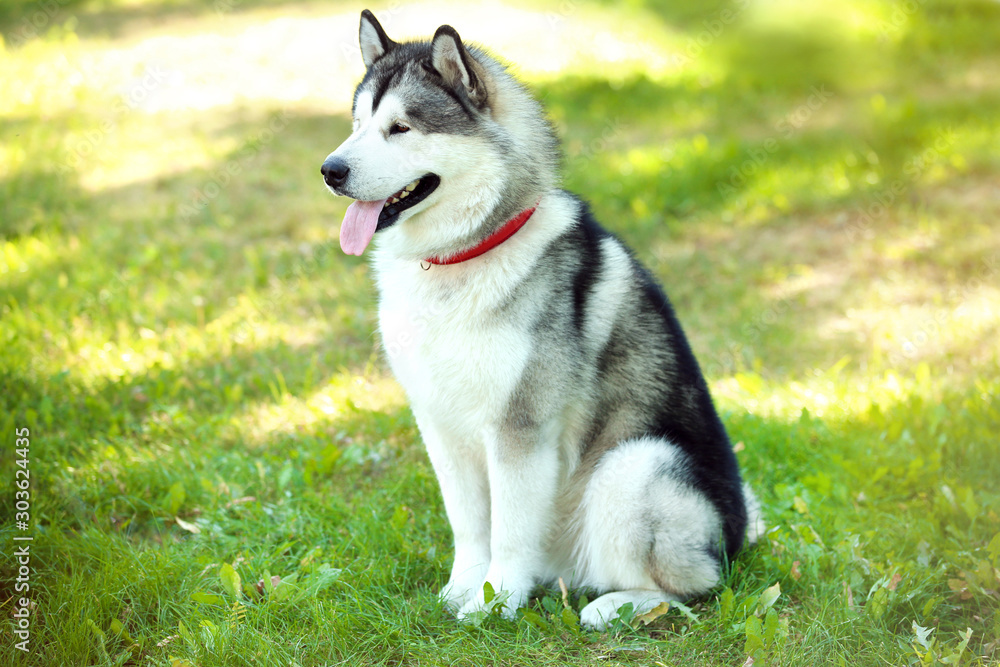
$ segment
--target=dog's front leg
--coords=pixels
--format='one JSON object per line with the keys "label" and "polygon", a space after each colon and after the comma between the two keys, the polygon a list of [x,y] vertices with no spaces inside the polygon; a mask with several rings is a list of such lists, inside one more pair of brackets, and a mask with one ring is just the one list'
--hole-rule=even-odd
{"label": "dog's front leg", "polygon": [[[487,435],[486,446],[491,508],[491,561],[484,580],[494,588],[497,603],[503,603],[503,616],[514,619],[516,611],[526,603],[543,570],[545,559],[545,543],[551,527],[560,468],[558,449],[553,439],[543,437],[537,428]],[[474,613],[488,609],[493,604],[487,603],[481,586],[476,595],[459,611],[459,619],[464,620]]]}
{"label": "dog's front leg", "polygon": [[490,508],[486,458],[482,450],[445,437],[434,425],[432,420],[415,410],[419,427],[430,459],[438,479],[448,518],[453,532],[455,555],[450,578],[440,593],[441,599],[455,612],[467,604],[481,588],[490,560]]}

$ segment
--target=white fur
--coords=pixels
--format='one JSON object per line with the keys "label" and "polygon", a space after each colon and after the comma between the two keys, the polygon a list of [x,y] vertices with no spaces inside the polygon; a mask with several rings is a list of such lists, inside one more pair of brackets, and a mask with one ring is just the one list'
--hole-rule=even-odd
{"label": "white fur", "polygon": [[601,250],[604,255],[604,275],[595,288],[587,313],[587,318],[585,322],[586,340],[591,350],[596,351],[603,349],[611,334],[612,328],[617,320],[617,313],[626,293],[634,287],[632,269],[628,255],[621,245],[612,238],[606,238],[601,245]]}
{"label": "white fur", "polygon": [[[682,450],[655,438],[637,438],[612,447],[592,468],[579,475],[586,417],[568,396],[561,412],[534,430],[536,442],[512,443],[504,440],[511,416],[505,413],[535,351],[532,324],[544,315],[532,301],[522,299],[506,318],[496,315],[526,276],[537,267],[550,242],[577,222],[578,202],[554,187],[554,165],[544,165],[534,174],[533,191],[543,193],[535,211],[520,231],[484,256],[465,263],[423,269],[419,259],[445,255],[474,239],[500,202],[509,154],[530,155],[543,126],[539,109],[494,60],[480,58],[490,96],[487,122],[502,128],[507,144],[486,138],[411,131],[391,134],[389,129],[404,118],[405,105],[390,88],[374,111],[371,93],[362,90],[356,99],[354,133],[330,155],[346,162],[351,170],[349,196],[368,201],[380,200],[428,172],[442,177],[437,189],[376,236],[372,256],[379,297],[379,322],[382,344],[393,373],[405,389],[438,480],[454,537],[455,560],[441,597],[464,619],[488,607],[482,589],[490,581],[510,618],[527,601],[534,585],[562,578],[574,586],[610,591],[584,608],[580,619],[587,627],[604,628],[627,602],[639,614],[664,601],[707,591],[719,578],[718,564],[705,550],[721,532],[721,521],[709,500],[683,482],[687,463]],[[591,294],[583,327],[585,344],[593,354],[606,346],[628,291],[637,289],[635,272],[626,251],[615,239],[602,240],[603,271]],[[362,46],[378,56],[377,34],[362,23]]]}
{"label": "white fur", "polygon": [[592,602],[581,611],[580,622],[585,627],[596,630],[604,629],[619,616],[619,611],[625,604],[631,604],[633,613],[638,615],[647,613],[663,602],[670,602],[679,601],[676,597],[668,594],[658,589],[630,589],[607,593]]}
{"label": "white fur", "polygon": [[[576,520],[582,525],[573,560],[578,568],[576,584],[601,590],[632,589],[657,590],[662,583],[671,591],[681,594],[704,591],[714,586],[718,577],[718,563],[702,549],[713,541],[722,530],[716,511],[706,497],[681,482],[686,464],[683,451],[653,438],[644,438],[621,444],[603,457],[587,486]],[[656,552],[664,565],[664,575],[659,583],[652,578],[646,561],[635,556],[637,548],[644,548],[650,532],[649,516],[656,516]],[[676,477],[657,474],[663,467],[676,472]]]}
{"label": "white fur", "polygon": [[[397,258],[379,242],[374,265],[380,294],[379,323],[387,359],[407,393],[440,484],[455,542],[455,562],[442,596],[463,618],[486,607],[482,592],[484,580],[505,595],[508,616],[525,603],[536,582],[561,576],[574,585],[606,590],[642,591],[627,597],[637,610],[669,598],[634,557],[635,543],[644,539],[643,512],[658,511],[668,522],[677,546],[663,545],[662,551],[677,553],[676,592],[708,590],[718,578],[718,566],[706,553],[688,546],[709,543],[720,530],[715,511],[705,498],[681,485],[648,478],[661,464],[683,467],[682,453],[649,439],[623,444],[605,456],[588,485],[575,517],[556,517],[555,502],[562,485],[575,473],[576,459],[559,455],[564,449],[579,450],[579,442],[562,443],[564,423],[552,423],[542,430],[542,443],[529,455],[506,456],[497,431],[509,398],[523,372],[531,351],[531,338],[519,322],[499,321],[487,317],[532,266],[548,240],[568,225],[571,202],[556,191],[545,197],[522,231],[491,252],[486,263],[422,269],[416,262]],[[628,288],[627,256],[611,241],[604,250],[610,257],[607,280],[596,293],[594,304],[613,309],[620,291]],[[550,534],[567,518],[580,526],[574,552],[567,557],[547,551]],[[620,592],[614,597],[596,599],[583,617],[589,627],[602,627],[616,616],[610,606],[625,594]],[[603,318],[588,323],[595,345],[608,336]],[[654,484],[657,502],[651,505],[649,484]]]}
{"label": "white fur", "polygon": [[541,430],[544,440],[531,457],[506,455],[498,434],[504,407],[523,373],[531,351],[531,338],[520,324],[487,317],[533,265],[549,240],[560,233],[572,218],[572,202],[557,192],[542,198],[534,214],[512,239],[491,251],[485,265],[436,267],[424,272],[416,262],[396,258],[379,240],[374,267],[381,296],[378,321],[391,369],[406,390],[439,480],[455,539],[456,559],[443,596],[463,617],[483,607],[483,584],[485,580],[507,595],[507,610],[511,614],[523,605],[545,564],[544,539],[552,525],[552,509],[560,476],[559,451],[560,423]]}
{"label": "white fur", "polygon": [[748,483],[743,483],[743,489],[744,501],[746,506],[747,518],[746,538],[748,543],[752,545],[756,544],[766,533],[766,525],[763,518],[762,509],[759,501]]}

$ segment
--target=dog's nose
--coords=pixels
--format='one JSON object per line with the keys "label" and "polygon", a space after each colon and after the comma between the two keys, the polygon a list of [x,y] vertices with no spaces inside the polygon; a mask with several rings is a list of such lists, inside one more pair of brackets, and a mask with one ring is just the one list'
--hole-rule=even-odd
{"label": "dog's nose", "polygon": [[321,168],[321,172],[327,185],[334,187],[342,186],[346,180],[349,173],[349,168],[343,160],[335,158],[329,158],[323,164]]}

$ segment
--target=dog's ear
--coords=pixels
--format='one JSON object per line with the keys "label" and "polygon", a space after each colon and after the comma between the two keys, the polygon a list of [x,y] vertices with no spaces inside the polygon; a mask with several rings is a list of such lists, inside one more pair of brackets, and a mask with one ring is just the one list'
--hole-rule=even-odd
{"label": "dog's ear", "polygon": [[364,9],[361,14],[359,33],[359,39],[362,57],[366,68],[370,68],[372,64],[388,52],[396,44],[387,35],[371,11]]}
{"label": "dog's ear", "polygon": [[481,67],[469,54],[463,45],[457,31],[449,25],[442,25],[437,30],[432,41],[431,65],[441,75],[445,82],[457,92],[463,93],[475,107],[482,109],[487,104],[487,90],[482,76],[484,73]]}

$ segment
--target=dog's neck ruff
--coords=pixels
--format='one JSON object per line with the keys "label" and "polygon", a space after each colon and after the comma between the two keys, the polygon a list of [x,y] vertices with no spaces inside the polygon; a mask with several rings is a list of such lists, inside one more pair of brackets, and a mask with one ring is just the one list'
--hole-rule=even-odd
{"label": "dog's neck ruff", "polygon": [[425,259],[427,263],[435,265],[450,265],[464,262],[482,255],[506,241],[521,229],[537,208],[537,205],[523,211],[506,222],[496,231],[474,247],[446,258],[433,257]]}

